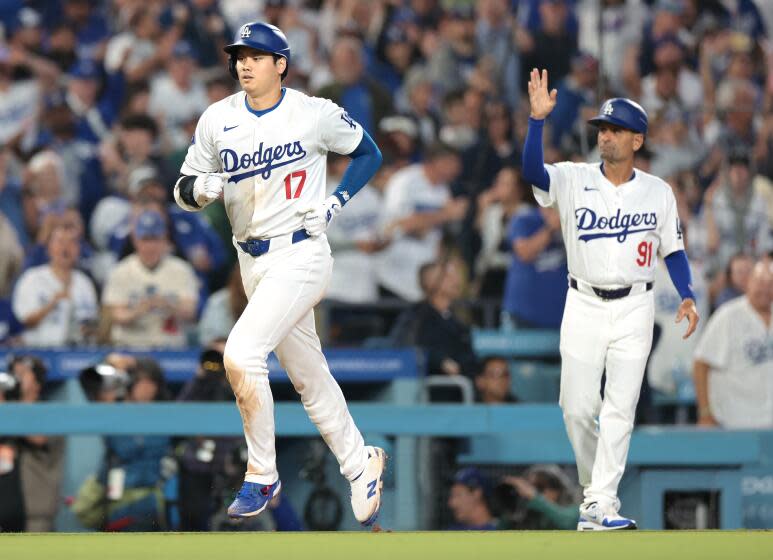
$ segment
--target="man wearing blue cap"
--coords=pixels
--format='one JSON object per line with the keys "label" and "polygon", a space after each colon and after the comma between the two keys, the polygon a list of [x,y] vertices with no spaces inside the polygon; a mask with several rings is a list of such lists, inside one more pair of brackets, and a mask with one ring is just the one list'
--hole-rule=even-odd
{"label": "man wearing blue cap", "polygon": [[103,303],[111,320],[112,343],[128,347],[183,347],[187,342],[185,326],[195,318],[198,294],[198,282],[193,269],[187,262],[169,253],[168,226],[163,216],[155,210],[145,210],[137,215],[133,222],[131,238],[136,252],[121,260],[108,278],[104,288]]}
{"label": "man wearing blue cap", "polygon": [[[661,179],[633,167],[634,153],[643,146],[648,124],[647,113],[633,100],[620,98],[608,99],[590,124],[597,127],[601,163],[561,163],[545,166],[542,151],[542,126],[556,104],[557,90],[547,91],[547,71],[534,68],[528,84],[531,111],[523,155],[523,177],[532,184],[535,197],[540,206],[558,208],[568,262],[569,288],[561,328],[560,348],[562,361],[560,401],[569,438],[573,448],[585,499],[580,508],[579,530],[636,529],[636,522],[619,514],[618,486],[624,471],[638,398],[652,342],[654,322],[654,301],[652,289],[659,255],[664,259],[672,280],[682,299],[675,322],[688,318],[689,324],[684,339],[693,333],[699,322],[675,199],[670,186]],[[606,374],[603,401],[600,395],[602,374]]]}
{"label": "man wearing blue cap", "polygon": [[497,519],[492,514],[487,500],[491,490],[491,484],[487,477],[475,467],[470,467],[460,470],[455,474],[448,500],[448,505],[452,512],[455,521],[448,529],[453,530],[473,530],[477,531],[490,530],[496,530],[498,526]]}

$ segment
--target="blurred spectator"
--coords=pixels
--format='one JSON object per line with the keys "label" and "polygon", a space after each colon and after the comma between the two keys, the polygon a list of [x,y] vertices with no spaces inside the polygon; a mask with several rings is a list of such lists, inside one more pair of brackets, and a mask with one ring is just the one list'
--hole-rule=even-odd
{"label": "blurred spectator", "polygon": [[570,24],[570,9],[568,5],[569,0],[538,0],[538,6],[540,23],[538,27],[530,32],[521,29],[516,38],[521,55],[520,82],[522,91],[525,91],[531,69],[536,68],[547,69],[551,82],[558,84],[570,71],[570,61],[578,49],[578,40],[576,30],[576,21],[573,30]]}
{"label": "blurred spectator", "polygon": [[495,88],[507,102],[510,109],[514,109],[519,104],[520,86],[518,80],[520,73],[520,58],[513,39],[517,23],[507,0],[484,0],[476,3],[477,17],[475,33],[476,39],[477,51],[490,59],[494,70]]}
{"label": "blurred spectator", "polygon": [[510,221],[522,202],[524,190],[519,184],[520,178],[518,171],[512,167],[505,167],[497,174],[492,186],[477,196],[477,214],[475,222],[475,230],[480,239],[480,250],[475,261],[474,271],[475,275],[474,280],[475,291],[478,296],[501,299],[505,286],[505,277],[511,261],[511,248],[506,236]]}
{"label": "blurred spectator", "polygon": [[473,10],[471,6],[458,5],[445,11],[439,25],[440,44],[428,58],[426,74],[429,79],[439,89],[440,95],[466,87],[476,65],[476,27]]}
{"label": "blurred spectator", "polygon": [[402,96],[398,96],[397,101],[402,112],[416,123],[419,144],[423,146],[430,146],[437,142],[440,120],[435,110],[433,84],[422,69],[416,67],[407,75],[402,88]]}
{"label": "blurred spectator", "polygon": [[96,62],[89,60],[79,60],[69,69],[66,95],[65,99],[68,107],[76,118],[75,131],[77,138],[92,143],[97,143],[108,138],[111,127],[118,115],[121,99],[123,95],[124,81],[123,75],[118,71],[109,74],[105,80],[104,89],[100,90],[103,77],[103,70]]}
{"label": "blurred spectator", "polygon": [[344,108],[354,120],[360,123],[371,135],[375,135],[377,124],[392,111],[392,102],[388,92],[365,72],[362,43],[351,37],[344,37],[337,40],[333,47],[330,57],[330,65],[333,76],[333,82],[323,87],[317,92],[318,96],[330,99]]}
{"label": "blurred spectator", "polygon": [[405,75],[418,58],[418,50],[406,31],[400,26],[395,24],[384,28],[378,44],[376,54],[380,63],[370,70],[371,75],[392,95],[396,94],[402,85]]}
{"label": "blurred spectator", "polygon": [[511,376],[508,363],[505,358],[498,356],[492,356],[483,360],[481,368],[475,377],[476,400],[484,404],[512,404],[518,402],[518,398],[512,394],[511,387]]}
{"label": "blurred spectator", "polygon": [[465,97],[462,89],[445,95],[443,99],[443,122],[439,134],[440,141],[458,151],[462,151],[470,147],[478,140],[478,128],[475,122],[475,115],[470,114],[465,106]]}
{"label": "blurred spectator", "polygon": [[714,303],[715,308],[731,300],[744,295],[746,291],[748,280],[755,262],[753,258],[747,254],[742,253],[738,253],[729,259],[725,272],[725,286],[719,293]]}
{"label": "blurred spectator", "polygon": [[107,186],[111,192],[126,196],[129,181],[132,171],[141,167],[153,167],[163,181],[168,182],[167,169],[157,151],[158,125],[148,114],[131,114],[122,118],[115,138],[104,141],[100,146],[100,157],[103,175]]}
{"label": "blurred spectator", "polygon": [[669,109],[675,109],[691,115],[698,116],[697,112],[701,109],[704,101],[703,86],[700,78],[697,73],[687,67],[685,63],[685,47],[676,35],[667,35],[657,40],[653,47],[653,57],[654,69],[641,80],[640,102],[651,117]]}
{"label": "blurred spectator", "polygon": [[463,530],[480,531],[495,530],[499,528],[498,520],[493,516],[488,502],[490,490],[490,482],[476,467],[468,467],[457,472],[454,477],[448,500],[448,506],[453,515],[454,523],[446,529],[451,530]]}
{"label": "blurred spectator", "polygon": [[[379,124],[379,131],[378,144],[383,156],[382,172],[386,168],[394,172],[418,160],[420,143],[418,126],[412,118],[402,115],[395,115],[384,118]],[[332,153],[327,157],[331,158]]]}
{"label": "blurred spectator", "polygon": [[527,195],[525,201],[514,213],[508,227],[507,239],[512,251],[512,259],[507,278],[503,301],[503,307],[518,327],[560,328],[567,291],[567,266],[566,253],[561,236],[560,216],[554,208],[539,208],[531,203],[531,198]]}
{"label": "blurred spectator", "polygon": [[504,521],[504,525],[510,528],[524,530],[576,530],[578,519],[578,512],[572,490],[572,486],[567,477],[557,465],[537,465],[528,469],[524,476],[510,476],[504,477],[503,482],[514,490],[526,511],[523,519]]}
{"label": "blurred spectator", "polygon": [[[129,201],[117,197],[99,214],[99,231],[110,234],[106,245],[115,260],[127,255],[132,250],[130,237],[132,220],[144,210],[153,210],[163,215],[171,228],[171,241],[177,254],[185,259],[194,269],[201,282],[201,297],[206,298],[209,294],[208,286],[211,282],[219,286],[225,281],[227,270],[223,270],[227,257],[222,241],[202,214],[183,211],[176,203],[168,201],[168,188],[161,180],[153,168],[147,167],[139,167],[130,173],[128,191]],[[104,231],[120,214],[123,218],[114,225],[110,231]]]}
{"label": "blurred spectator", "polygon": [[128,21],[128,29],[111,37],[107,45],[104,61],[105,68],[108,73],[122,71],[129,83],[149,79],[170,58],[175,45],[182,36],[184,20],[180,19],[174,21],[173,25],[163,31],[160,24],[160,13],[163,8],[162,4],[143,5],[138,3],[131,3],[126,6]]}
{"label": "blurred spectator", "polygon": [[378,264],[379,283],[387,292],[409,301],[416,301],[422,297],[419,282],[419,267],[437,257],[444,225],[461,219],[466,211],[467,201],[462,198],[451,199],[449,185],[458,175],[461,169],[459,157],[453,150],[439,145],[427,151],[424,162],[406,167],[395,173],[385,187],[382,215],[383,237],[392,241],[379,255]]}
{"label": "blurred spectator", "polygon": [[[347,205],[347,214],[340,216],[341,220],[336,220],[326,232],[336,262],[326,295],[327,299],[351,303],[375,303],[378,298],[378,283],[376,265],[377,254],[389,243],[379,238],[379,216],[382,206],[382,196],[380,191],[368,183]],[[329,192],[337,187],[350,160],[346,157],[328,155],[327,191]]]}
{"label": "blurred spectator", "polygon": [[169,244],[166,223],[162,215],[154,211],[145,211],[137,216],[133,226],[132,240],[136,252],[121,260],[109,276],[103,292],[103,302],[112,324],[111,336],[114,344],[129,347],[181,347],[187,345],[186,329],[195,316],[198,299],[198,282],[191,266],[183,260],[169,254]]}
{"label": "blurred spectator", "polygon": [[[0,533],[7,532],[24,532],[26,523],[19,460],[18,439],[0,436],[0,497]],[[0,370],[0,407],[6,402],[18,400],[19,392],[19,384],[17,379],[8,372]]]}
{"label": "blurred spectator", "polygon": [[208,346],[218,340],[225,340],[246,306],[248,301],[244,289],[237,263],[232,270],[227,285],[223,288],[213,293],[207,300],[198,324],[198,342],[203,347]]}
{"label": "blurred spectator", "polygon": [[[166,436],[147,436],[109,436],[105,437],[106,457],[99,478],[106,488],[107,510],[103,528],[108,531],[140,531],[159,530],[166,526],[166,514],[164,498],[161,488],[163,482],[162,461],[170,452],[170,438]],[[149,358],[136,359],[130,371],[131,384],[127,396],[127,402],[140,403],[168,400],[168,394],[161,369],[155,361]]]}
{"label": "blurred spectator", "polygon": [[180,41],[175,46],[166,64],[165,71],[156,76],[151,83],[149,105],[149,111],[161,124],[171,149],[180,149],[189,145],[191,136],[183,131],[184,124],[194,118],[198,118],[209,105],[204,84],[196,76],[198,69],[194,51],[190,44],[185,41]]}
{"label": "blurred spectator", "polygon": [[704,217],[706,221],[708,240],[708,250],[713,259],[714,271],[724,270],[731,257],[737,253],[742,252],[756,257],[766,254],[773,249],[773,239],[771,235],[771,226],[767,214],[766,202],[760,193],[753,188],[754,171],[751,165],[749,152],[743,148],[736,147],[727,155],[727,163],[715,184],[707,190],[704,199]]}
{"label": "blurred spectator", "polygon": [[451,259],[444,261],[436,261],[422,265],[419,273],[424,299],[405,312],[399,317],[390,337],[397,346],[413,345],[423,350],[426,354],[427,372],[431,375],[463,375],[470,378],[477,372],[477,361],[471,343],[471,336],[469,328],[458,320],[452,312],[452,306],[460,297],[462,288],[460,268],[457,260]]}
{"label": "blurred spectator", "polygon": [[599,76],[598,69],[599,63],[596,58],[586,53],[578,53],[572,57],[570,72],[563,81],[559,82],[556,88],[558,92],[556,106],[548,118],[551,129],[550,141],[553,147],[557,149],[573,146],[587,150],[587,141],[590,131],[587,131],[586,122],[598,105],[595,89]]}
{"label": "blurred spectator", "polygon": [[[26,518],[25,532],[51,532],[54,528],[54,521],[61,499],[60,493],[64,472],[65,439],[61,437],[51,437],[39,435],[29,435],[18,440],[19,448],[19,463]],[[16,356],[9,362],[9,371],[19,382],[19,402],[34,403],[42,400],[42,393],[46,378],[47,371],[41,360],[32,356]]]}
{"label": "blurred spectator", "polygon": [[13,297],[13,311],[24,326],[23,341],[28,346],[46,346],[53,347],[81,343],[90,336],[97,320],[99,311],[96,292],[89,278],[75,267],[79,257],[79,246],[76,231],[59,225],[52,230],[48,242],[49,264],[34,267],[23,273],[15,287]]}
{"label": "blurred spectator", "polygon": [[770,397],[773,392],[773,333],[771,318],[773,310],[773,270],[770,259],[763,259],[756,263],[748,280],[745,297],[733,299],[722,306],[710,317],[696,351],[693,371],[698,409],[698,424],[705,426],[719,426],[730,429],[768,429],[773,427],[773,402]]}
{"label": "blurred spectator", "polygon": [[84,238],[84,225],[80,214],[76,209],[66,208],[60,211],[53,211],[46,214],[42,220],[35,244],[28,248],[24,261],[24,269],[49,263],[50,259],[47,246],[53,229],[62,228],[72,232],[79,246],[79,253],[76,267],[82,271],[90,274],[92,270],[93,249]]}
{"label": "blurred spectator", "polygon": [[[183,37],[193,48],[196,54],[196,59],[202,67],[210,67],[224,64],[224,58],[222,49],[227,43],[230,34],[219,8],[220,1],[214,0],[195,0],[189,3],[179,2],[172,3],[166,9],[166,13],[162,14],[162,19],[175,21],[183,30]],[[255,19],[254,14],[250,14],[250,18]],[[295,51],[293,57],[295,61]]]}
{"label": "blurred spectator", "polygon": [[40,100],[41,92],[40,84],[34,75],[28,75],[21,79],[13,75],[24,54],[17,51],[12,51],[0,42],[0,145],[18,146],[25,142],[29,143],[33,138],[39,115],[38,105]]}
{"label": "blurred spectator", "polygon": [[64,0],[61,4],[62,16],[58,23],[71,29],[75,34],[78,46],[77,56],[82,59],[90,58],[99,59],[103,57],[109,31],[107,23],[96,5],[88,0]]}
{"label": "blurred spectator", "polygon": [[636,0],[578,0],[576,8],[579,26],[579,47],[582,52],[586,52],[598,58],[601,64],[600,73],[604,78],[610,91],[615,92],[624,92],[623,71],[627,48],[631,45],[637,45],[641,42],[643,28],[642,24],[647,18],[649,8],[646,3]]}
{"label": "blurred spectator", "polygon": [[64,163],[57,153],[51,150],[44,150],[32,156],[24,170],[24,174],[21,200],[25,231],[30,241],[38,239],[46,215],[52,212],[57,213],[67,207],[63,191],[64,177]]}

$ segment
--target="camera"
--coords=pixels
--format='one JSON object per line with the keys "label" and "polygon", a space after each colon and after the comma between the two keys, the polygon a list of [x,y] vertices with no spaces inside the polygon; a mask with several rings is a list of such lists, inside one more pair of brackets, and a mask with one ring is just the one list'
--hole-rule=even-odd
{"label": "camera", "polygon": [[129,375],[124,371],[106,363],[100,363],[93,366],[86,368],[80,372],[79,381],[86,396],[90,401],[105,401],[120,400],[125,398],[130,382]]}
{"label": "camera", "polygon": [[0,371],[0,392],[6,401],[18,400],[19,396],[19,384],[15,376],[7,372]]}

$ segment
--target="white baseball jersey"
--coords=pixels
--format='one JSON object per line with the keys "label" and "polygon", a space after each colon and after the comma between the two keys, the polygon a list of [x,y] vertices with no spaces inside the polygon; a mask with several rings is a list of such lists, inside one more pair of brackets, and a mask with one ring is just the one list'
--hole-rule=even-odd
{"label": "white baseball jersey", "polygon": [[181,171],[185,176],[216,172],[228,172],[231,176],[224,190],[224,202],[235,240],[244,241],[250,238],[266,239],[294,232],[303,228],[303,216],[298,212],[323,201],[326,193],[326,154],[330,151],[348,155],[359,145],[363,134],[361,126],[350,118],[344,110],[329,100],[309,96],[286,87],[278,106],[259,115],[247,106],[246,94],[241,91],[210,106],[201,116]]}
{"label": "white baseball jersey", "polygon": [[773,428],[773,325],[766,326],[759,315],[753,308],[746,297],[738,297],[722,305],[710,318],[695,353],[695,358],[709,364],[709,403],[712,414],[724,428]]}
{"label": "white baseball jersey", "polygon": [[630,181],[616,187],[603,175],[600,164],[563,162],[555,165],[545,165],[550,177],[549,192],[533,187],[535,197],[541,206],[557,206],[560,216],[570,275],[597,287],[612,288],[630,285],[637,282],[650,282],[654,280],[658,254],[664,257],[673,252],[684,248],[674,195],[669,185],[661,179],[637,169]]}
{"label": "white baseball jersey", "polygon": [[[389,245],[378,254],[378,276],[382,285],[407,301],[419,301],[422,296],[418,275],[421,266],[437,258],[442,236],[441,228],[437,227],[421,235],[396,235]],[[422,164],[414,164],[398,171],[390,179],[385,189],[382,218],[383,226],[387,227],[400,220],[414,214],[440,211],[451,198],[450,188],[444,184],[433,184],[429,182]]]}
{"label": "white baseball jersey", "polygon": [[[58,346],[83,340],[79,327],[85,322],[94,321],[98,318],[98,300],[94,286],[85,274],[78,270],[73,270],[69,290],[70,297],[59,301],[55,308],[34,327],[24,330],[22,337],[25,345],[32,346]],[[22,275],[15,286],[12,303],[14,314],[22,321],[48,304],[65,287],[48,264],[27,269]]]}

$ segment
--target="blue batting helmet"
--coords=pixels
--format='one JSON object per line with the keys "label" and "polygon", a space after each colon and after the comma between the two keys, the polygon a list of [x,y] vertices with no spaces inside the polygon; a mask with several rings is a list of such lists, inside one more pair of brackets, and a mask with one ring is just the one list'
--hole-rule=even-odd
{"label": "blue batting helmet", "polygon": [[588,121],[591,125],[598,126],[605,122],[637,133],[646,134],[648,129],[648,117],[645,110],[637,103],[627,98],[613,98],[605,101],[601,107],[598,116]]}
{"label": "blue batting helmet", "polygon": [[[230,55],[229,62],[229,73],[238,80],[236,69],[236,53],[239,47],[248,47],[280,56],[285,58],[289,67],[291,57],[290,46],[284,33],[277,26],[261,22],[250,22],[242,26],[235,34],[234,42],[224,47],[224,51]],[[286,77],[287,68],[281,77]]]}

